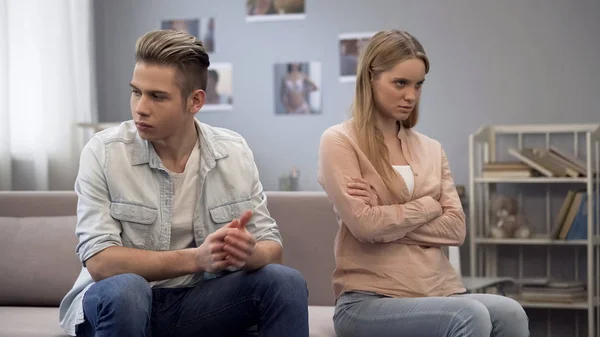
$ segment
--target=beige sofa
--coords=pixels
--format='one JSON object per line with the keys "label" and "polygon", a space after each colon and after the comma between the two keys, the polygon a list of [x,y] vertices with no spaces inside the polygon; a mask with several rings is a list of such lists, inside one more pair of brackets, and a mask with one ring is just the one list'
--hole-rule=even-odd
{"label": "beige sofa", "polygon": [[[74,232],[76,221],[76,196],[74,192],[0,192],[0,337],[26,336],[30,337],[65,336],[58,324],[58,306],[65,293],[70,289],[80,270],[81,265],[74,251],[77,240]],[[269,210],[278,223],[284,239],[284,264],[299,270],[308,282],[309,296],[310,336],[335,337],[332,320],[334,302],[330,279],[334,267],[333,243],[337,227],[332,207],[324,192],[267,192]]]}

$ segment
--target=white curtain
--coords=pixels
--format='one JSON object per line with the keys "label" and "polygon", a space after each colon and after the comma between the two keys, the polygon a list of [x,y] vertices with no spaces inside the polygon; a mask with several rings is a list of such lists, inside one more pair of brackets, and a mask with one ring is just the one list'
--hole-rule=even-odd
{"label": "white curtain", "polygon": [[0,190],[72,190],[77,171],[82,135],[76,124],[80,122],[93,122],[96,118],[94,64],[93,57],[94,53],[92,0],[0,0]]}

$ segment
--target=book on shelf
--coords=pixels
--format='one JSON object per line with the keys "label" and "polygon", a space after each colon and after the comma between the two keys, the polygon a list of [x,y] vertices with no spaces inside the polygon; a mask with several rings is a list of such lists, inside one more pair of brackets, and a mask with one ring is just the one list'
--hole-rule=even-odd
{"label": "book on shelf", "polygon": [[565,162],[572,166],[572,168],[584,176],[587,176],[587,171],[586,162],[574,155],[562,150],[555,146],[551,146],[549,149],[550,152],[561,159]]}
{"label": "book on shelf", "polygon": [[585,162],[577,157],[555,147],[545,148],[524,148],[519,150],[512,148],[508,150],[509,154],[533,170],[537,171],[540,175],[548,177],[570,177],[574,178],[587,176],[587,170],[585,167]]}
{"label": "book on shelf", "polygon": [[537,148],[533,148],[532,151],[535,160],[540,164],[552,172],[554,177],[572,177],[576,178],[580,176],[580,173],[576,170],[575,166],[570,165],[569,163],[554,153],[547,149]]}
{"label": "book on shelf", "polygon": [[482,174],[484,178],[512,178],[531,177],[536,175],[536,172],[527,165],[520,162],[493,162],[489,163],[484,163],[483,168],[483,172]]}
{"label": "book on shelf", "polygon": [[558,239],[559,234],[571,207],[573,201],[577,192],[573,190],[569,190],[566,195],[555,219],[554,224],[551,231],[550,236],[551,239]]}
{"label": "book on shelf", "polygon": [[[588,240],[588,195],[586,191],[569,190],[556,217],[554,225],[550,234],[551,239],[570,240]],[[598,215],[595,213],[594,221],[598,222]],[[596,211],[596,206],[592,208]]]}
{"label": "book on shelf", "polygon": [[544,176],[549,177],[555,177],[554,173],[547,168],[542,165],[536,157],[532,148],[526,148],[519,151],[512,148],[508,150],[509,154],[518,159],[535,170],[539,172]]}
{"label": "book on shelf", "polygon": [[566,303],[579,302],[585,300],[587,293],[587,288],[584,282],[575,280],[571,281],[559,281],[547,279],[542,282],[526,283],[522,283],[521,291],[519,295],[522,300],[531,301],[556,302]]}
{"label": "book on shelf", "polygon": [[530,169],[530,167],[523,163],[514,161],[516,162],[496,162],[484,163],[483,165],[483,169],[486,170],[494,171],[498,170],[502,171],[503,170],[526,170]]}

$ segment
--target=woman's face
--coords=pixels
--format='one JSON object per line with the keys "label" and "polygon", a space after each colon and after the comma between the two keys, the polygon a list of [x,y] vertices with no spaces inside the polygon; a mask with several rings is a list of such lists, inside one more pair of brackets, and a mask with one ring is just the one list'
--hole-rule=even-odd
{"label": "woman's face", "polygon": [[425,77],[425,63],[420,58],[413,58],[401,62],[397,64],[390,70],[380,73],[378,77],[372,80],[373,93],[376,107],[379,115],[385,119],[392,119],[398,121],[406,120],[414,109],[420,97],[422,85]]}

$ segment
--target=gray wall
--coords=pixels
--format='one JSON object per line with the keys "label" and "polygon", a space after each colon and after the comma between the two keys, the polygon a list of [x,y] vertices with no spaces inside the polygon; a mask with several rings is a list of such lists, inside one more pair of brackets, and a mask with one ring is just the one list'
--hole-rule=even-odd
{"label": "gray wall", "polygon": [[[486,1],[310,0],[306,4],[307,20],[292,21],[245,23],[244,0],[163,0],[95,0],[98,80],[99,121],[108,122],[129,119],[128,84],[134,64],[133,55],[135,39],[147,31],[159,28],[161,19],[216,16],[216,52],[210,56],[213,62],[231,62],[233,66],[234,109],[230,112],[207,112],[196,115],[203,122],[236,130],[244,136],[254,151],[265,189],[278,189],[277,177],[295,165],[301,170],[300,190],[321,190],[316,178],[319,137],[328,126],[346,119],[354,88],[352,83],[338,83],[338,34],[396,28],[408,30],[421,40],[431,60],[432,67],[422,96],[422,118],[416,129],[439,140],[445,146],[457,184],[467,184],[467,136],[481,125],[491,123],[562,123],[599,121],[598,96],[600,89],[600,68],[595,63],[600,54],[600,45],[594,36],[600,34],[600,2],[593,0],[564,1],[560,0]],[[321,61],[323,114],[308,116],[276,116],[274,112],[274,62]]]}

